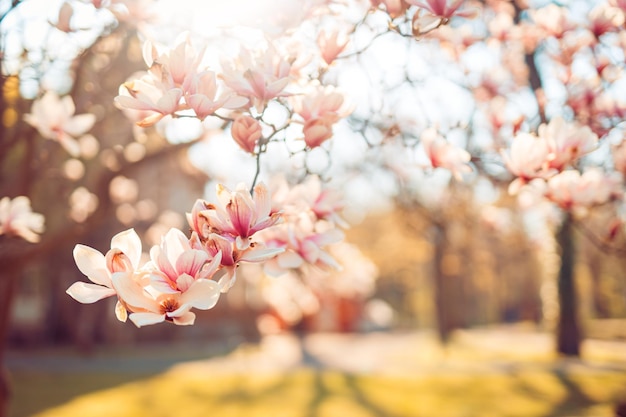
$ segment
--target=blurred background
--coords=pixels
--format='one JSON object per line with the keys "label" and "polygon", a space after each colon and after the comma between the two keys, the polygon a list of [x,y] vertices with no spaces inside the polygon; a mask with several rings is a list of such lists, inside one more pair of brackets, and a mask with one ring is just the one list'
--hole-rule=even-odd
{"label": "blurred background", "polygon": [[[580,351],[571,355],[558,351],[556,337],[560,307],[558,278],[562,252],[554,232],[554,214],[529,210],[506,192],[510,179],[501,163],[489,180],[479,175],[456,182],[449,173],[406,174],[401,148],[381,151],[364,140],[383,143],[407,121],[402,99],[357,111],[337,132],[344,142],[325,153],[307,155],[299,166],[324,176],[347,197],[343,215],[350,224],[344,243],[328,250],[336,259],[348,260],[340,271],[324,272],[302,279],[294,274],[272,279],[257,266],[242,266],[237,285],[210,310],[198,312],[195,326],[160,325],[141,328],[119,322],[113,314],[115,299],[84,306],[64,293],[73,282],[84,280],[71,255],[77,242],[105,252],[114,233],[133,227],[149,249],[171,227],[189,230],[185,216],[197,199],[211,194],[216,182],[250,180],[255,166],[216,125],[209,125],[199,138],[193,125],[171,125],[142,130],[112,104],[120,86],[134,71],[145,70],[140,43],[145,37],[171,38],[181,27],[193,31],[210,23],[173,13],[171,26],[148,25],[154,15],[172,10],[170,2],[127,1],[123,13],[112,7],[124,2],[74,2],[73,30],[61,30],[59,8],[66,2],[2,1],[3,67],[0,196],[29,195],[34,210],[45,213],[46,233],[37,245],[0,235],[0,297],[4,361],[12,388],[8,416],[149,415],[154,416],[187,415],[385,416],[626,416],[626,257],[623,250],[610,250],[590,238],[585,228],[571,233],[577,251],[573,264]],[[22,119],[42,89],[54,89],[73,98],[78,113],[94,113],[98,122],[80,141],[80,157],[71,157],[53,141],[42,140]],[[469,129],[459,121],[472,112],[460,109],[456,117],[443,110],[428,116],[453,131]],[[615,211],[601,207],[586,218],[587,229],[602,234]],[[458,95],[452,84],[441,87],[461,109],[472,94]],[[396,118],[364,124],[366,113],[381,114],[397,108]],[[364,2],[377,9],[386,25],[393,2]],[[267,172],[285,169],[284,153],[268,158]],[[626,248],[622,224],[610,241],[612,248]],[[478,3],[487,22],[498,2]],[[336,77],[347,88],[360,74],[347,70],[349,80]],[[439,48],[424,41],[425,60]],[[435,65],[422,73],[424,80],[439,72]],[[580,12],[586,2],[574,2],[572,8]],[[443,97],[437,104],[445,109],[449,104]],[[422,115],[428,105],[412,109]],[[250,8],[248,19],[261,13]],[[535,103],[528,112],[540,112]]]}

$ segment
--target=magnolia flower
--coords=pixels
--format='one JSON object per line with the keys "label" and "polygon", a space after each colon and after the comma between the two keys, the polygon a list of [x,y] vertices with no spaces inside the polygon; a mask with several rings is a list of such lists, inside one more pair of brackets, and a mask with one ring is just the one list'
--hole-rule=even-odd
{"label": "magnolia flower", "polygon": [[561,117],[556,117],[551,120],[549,124],[544,124],[539,127],[538,132],[540,137],[545,138],[549,149],[548,164],[549,168],[553,168],[560,171],[583,155],[596,149],[598,142],[598,136],[587,126],[580,126],[575,123],[568,124]]}
{"label": "magnolia flower", "polygon": [[294,100],[294,107],[295,111],[304,121],[303,129],[304,141],[310,149],[319,146],[333,135],[332,127],[339,119],[348,115],[351,111],[346,106],[344,102],[344,96],[331,87],[319,87],[312,92]]}
{"label": "magnolia flower", "polygon": [[263,111],[269,100],[279,97],[290,95],[285,90],[290,81],[291,64],[278,54],[276,50],[270,47],[258,55],[253,57],[249,50],[243,49],[239,55],[239,61],[235,63],[223,63],[223,71],[221,77],[229,88],[237,94],[248,98],[259,113]]}
{"label": "magnolia flower", "polygon": [[250,116],[246,115],[241,115],[236,118],[231,127],[231,134],[236,143],[245,151],[249,153],[254,154],[255,147],[257,142],[262,136],[262,127],[258,121]]}
{"label": "magnolia flower", "polygon": [[550,4],[539,9],[530,10],[529,12],[531,17],[539,28],[549,36],[553,36],[557,38],[562,38],[566,32],[574,30],[576,28],[576,24],[570,20],[567,8],[559,6],[551,2]]}
{"label": "magnolia flower", "polygon": [[619,30],[624,23],[625,19],[624,12],[617,7],[613,7],[605,3],[601,3],[594,7],[589,13],[588,17],[590,22],[589,29],[593,34],[597,38],[608,32],[614,32]]}
{"label": "magnolia flower", "polygon": [[508,153],[502,152],[505,164],[509,171],[517,177],[509,186],[509,194],[516,194],[523,185],[535,178],[546,178],[554,174],[554,170],[548,169],[548,159],[550,154],[550,150],[545,139],[527,133],[521,132],[514,138]]}
{"label": "magnolia flower", "polygon": [[44,230],[44,215],[32,212],[31,205],[29,198],[25,196],[19,196],[13,199],[5,197],[0,200],[0,235],[11,235],[20,237],[29,242],[36,243],[40,241],[40,235]]}
{"label": "magnolia flower", "polygon": [[339,242],[344,238],[343,231],[328,226],[323,230],[317,230],[317,224],[304,212],[279,227],[267,231],[264,236],[264,240],[269,247],[284,248],[284,252],[267,261],[263,267],[267,274],[274,276],[279,276],[291,270],[300,269],[306,264],[325,269],[330,268],[339,269],[341,265],[325,250],[326,246]]}
{"label": "magnolia flower", "polygon": [[224,91],[218,96],[218,88],[215,73],[211,71],[204,71],[192,77],[186,93],[185,100],[186,104],[192,109],[200,120],[204,120],[208,116],[214,114],[216,110],[223,108],[232,109],[244,106],[248,103],[248,99],[233,94],[232,92]]}
{"label": "magnolia flower", "polygon": [[427,0],[423,1],[419,0],[404,0],[410,4],[425,10],[433,15],[442,19],[446,22],[447,21],[454,16],[465,17],[471,17],[475,15],[475,11],[471,10],[459,10],[459,9],[465,0]]}
{"label": "magnolia flower", "polygon": [[96,119],[94,114],[83,114],[74,116],[75,110],[74,102],[70,96],[65,96],[61,99],[54,91],[48,91],[40,98],[34,101],[31,109],[31,113],[24,115],[24,120],[37,129],[40,134],[45,138],[59,142],[64,149],[74,157],[79,156],[80,152],[80,147],[76,138],[91,129]]}
{"label": "magnolia flower", "polygon": [[169,321],[179,325],[192,325],[195,320],[195,314],[189,310],[193,308],[204,310],[213,308],[219,299],[220,291],[219,285],[214,281],[202,278],[194,280],[184,290],[162,293],[149,285],[141,285],[142,280],[134,277],[132,273],[126,271],[112,274],[112,283],[118,295],[130,311],[129,319],[138,327]]}
{"label": "magnolia flower", "polygon": [[349,40],[346,36],[341,37],[339,32],[336,30],[329,33],[323,30],[318,34],[317,43],[319,47],[322,58],[327,65],[330,65],[338,57],[348,44]]}
{"label": "magnolia flower", "polygon": [[254,198],[243,184],[239,184],[234,192],[219,183],[217,187],[217,195],[218,203],[214,205],[208,205],[208,210],[202,212],[210,224],[210,228],[219,234],[232,237],[235,241],[237,249],[244,250],[250,246],[250,237],[256,233],[277,223],[280,219],[280,213],[271,213],[271,201],[268,195],[266,187],[262,182],[254,187]]}
{"label": "magnolia flower", "polygon": [[607,174],[598,169],[590,169],[581,174],[576,170],[566,170],[550,178],[547,182],[544,192],[545,197],[556,204],[564,210],[574,211],[581,214],[585,214],[590,207],[603,204],[622,194],[622,183],[621,178]]}
{"label": "magnolia flower", "polygon": [[144,76],[144,79],[127,82],[121,85],[119,91],[119,95],[114,98],[114,102],[119,108],[126,109],[131,109],[149,112],[147,117],[137,122],[137,126],[148,127],[153,125],[167,115],[170,115],[181,109],[180,102],[184,91],[180,88],[173,88],[165,90],[155,84],[148,78]]}
{"label": "magnolia flower", "polygon": [[472,172],[470,165],[471,155],[465,150],[455,146],[448,142],[443,136],[439,135],[435,129],[431,128],[425,130],[421,136],[421,142],[433,168],[441,167],[450,170],[457,180],[462,178],[462,174]]}
{"label": "magnolia flower", "polygon": [[382,3],[385,9],[391,18],[394,19],[399,16],[404,15],[409,6],[405,0],[370,0],[373,7],[378,8]]}
{"label": "magnolia flower", "polygon": [[219,270],[215,275],[220,287],[221,292],[227,292],[234,284],[236,280],[236,273],[237,269],[241,263],[258,263],[268,261],[284,251],[284,248],[266,247],[262,244],[254,242],[250,243],[247,248],[241,249],[236,246],[235,241],[227,236],[223,236],[215,233],[211,233],[206,241],[205,248],[210,255],[214,256],[218,253],[222,254],[221,256]]}
{"label": "magnolia flower", "polygon": [[[80,244],[76,245],[73,251],[74,259],[79,270],[89,279],[92,283],[76,282],[67,289],[66,293],[80,303],[93,303],[99,300],[115,295],[116,291],[112,284],[112,274],[119,272],[126,272],[130,274],[138,270],[142,251],[141,240],[132,228],[115,235],[111,241],[111,249],[104,255],[98,251],[88,246]],[[115,310],[117,317],[120,321],[126,321],[126,309],[119,299]]]}
{"label": "magnolia flower", "polygon": [[152,287],[162,293],[185,292],[197,279],[210,279],[220,264],[222,254],[219,250],[211,259],[206,251],[192,248],[188,239],[179,229],[171,228],[162,239],[160,246],[153,246],[150,252],[152,264],[156,269],[151,272],[150,278],[152,282]]}

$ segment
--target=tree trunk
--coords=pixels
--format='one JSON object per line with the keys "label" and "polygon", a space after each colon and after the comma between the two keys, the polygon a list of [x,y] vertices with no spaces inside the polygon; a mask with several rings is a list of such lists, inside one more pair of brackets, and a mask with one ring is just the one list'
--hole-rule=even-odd
{"label": "tree trunk", "polygon": [[443,265],[446,248],[446,232],[444,227],[439,225],[434,225],[434,235],[433,244],[434,248],[433,269],[433,288],[434,292],[437,330],[440,342],[444,345],[448,342],[450,334],[453,329],[450,304],[448,283],[449,279],[443,271]]}
{"label": "tree trunk", "polygon": [[5,354],[8,341],[10,320],[12,304],[17,284],[17,279],[9,275],[16,273],[15,268],[5,267],[0,275],[0,417],[6,417],[8,416],[11,393],[11,386],[8,371],[5,365]]}
{"label": "tree trunk", "polygon": [[570,356],[579,356],[581,337],[577,312],[577,301],[574,272],[575,258],[575,248],[573,232],[573,219],[568,212],[557,234],[557,242],[561,249],[560,257],[561,261],[559,270],[558,281],[559,315],[556,332],[557,353]]}

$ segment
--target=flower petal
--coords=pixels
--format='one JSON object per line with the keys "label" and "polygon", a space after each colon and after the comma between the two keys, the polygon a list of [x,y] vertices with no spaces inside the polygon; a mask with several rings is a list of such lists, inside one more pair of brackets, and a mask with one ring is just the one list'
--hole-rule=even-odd
{"label": "flower petal", "polygon": [[115,235],[111,241],[111,248],[118,248],[130,259],[131,263],[135,269],[139,269],[139,264],[142,252],[142,245],[141,240],[133,228],[131,228]]}
{"label": "flower petal", "polygon": [[133,313],[129,315],[130,320],[138,327],[141,327],[147,325],[151,325],[160,323],[165,321],[165,315],[147,312],[141,312],[137,313]]}
{"label": "flower petal", "polygon": [[90,304],[105,298],[112,296],[116,294],[115,290],[103,286],[79,281],[71,285],[65,292],[80,303]]}
{"label": "flower petal", "polygon": [[104,255],[98,251],[88,246],[80,244],[77,244],[73,251],[73,256],[79,270],[93,282],[107,287],[111,287],[110,275],[106,267],[106,263]]}
{"label": "flower petal", "polygon": [[216,304],[219,298],[221,289],[220,285],[213,280],[199,279],[192,284],[186,292],[182,293],[179,299],[181,303],[188,304],[193,307],[203,310],[207,310],[213,308]]}

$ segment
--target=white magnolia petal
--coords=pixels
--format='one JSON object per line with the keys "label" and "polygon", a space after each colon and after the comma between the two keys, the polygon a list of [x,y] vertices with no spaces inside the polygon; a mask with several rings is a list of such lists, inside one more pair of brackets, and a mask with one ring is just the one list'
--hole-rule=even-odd
{"label": "white magnolia petal", "polygon": [[192,284],[186,292],[182,293],[179,299],[181,303],[188,304],[193,307],[204,310],[210,309],[214,307],[219,299],[221,288],[219,284],[212,280],[198,279]]}
{"label": "white magnolia petal", "polygon": [[111,248],[115,248],[119,249],[130,259],[131,263],[135,269],[139,269],[139,264],[142,252],[142,245],[141,240],[133,228],[131,228],[115,235],[111,241]]}
{"label": "white magnolia petal", "polygon": [[192,325],[194,324],[196,315],[192,312],[189,311],[183,314],[184,315],[172,317],[174,324],[179,325]]}
{"label": "white magnolia petal", "polygon": [[138,313],[131,313],[129,316],[130,320],[138,327],[149,325],[157,324],[165,321],[165,315],[161,314],[146,312],[140,312]]}
{"label": "white magnolia petal", "polygon": [[160,307],[156,300],[152,299],[138,283],[134,281],[131,273],[125,272],[119,272],[112,275],[112,282],[113,286],[117,292],[120,299],[130,306],[154,312],[160,311]]}
{"label": "white magnolia petal", "polygon": [[104,286],[111,287],[110,275],[106,267],[106,263],[104,255],[98,251],[88,246],[80,244],[77,244],[73,251],[73,256],[79,270],[93,282]]}
{"label": "white magnolia petal", "polygon": [[262,262],[266,260],[270,259],[279,254],[284,252],[286,250],[283,248],[263,248],[261,249],[255,249],[246,251],[240,259],[240,261],[255,262]]}
{"label": "white magnolia petal", "polygon": [[283,268],[291,269],[292,268],[297,268],[301,266],[303,262],[303,258],[295,252],[287,250],[285,252],[278,255],[277,258],[278,265]]}
{"label": "white magnolia petal", "polygon": [[90,304],[105,298],[112,296],[116,294],[115,290],[99,285],[82,282],[74,282],[65,292],[80,303]]}
{"label": "white magnolia petal", "polygon": [[63,130],[72,136],[79,136],[86,132],[92,128],[96,120],[96,116],[93,114],[82,114],[73,117],[66,122],[63,127]]}

